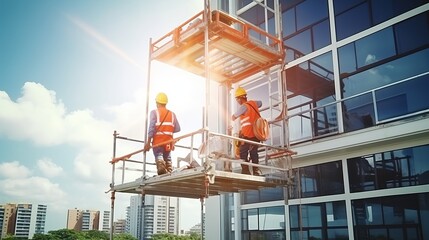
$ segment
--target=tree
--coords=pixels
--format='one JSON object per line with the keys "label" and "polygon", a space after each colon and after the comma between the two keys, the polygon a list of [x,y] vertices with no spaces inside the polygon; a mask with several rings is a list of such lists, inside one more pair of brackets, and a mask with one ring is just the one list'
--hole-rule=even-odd
{"label": "tree", "polygon": [[151,239],[154,240],[200,240],[201,238],[199,234],[195,233],[191,233],[191,235],[189,236],[179,236],[171,234],[165,233],[161,233],[163,234],[154,234]]}
{"label": "tree", "polygon": [[[68,229],[59,229],[61,230],[50,231],[46,234],[37,233],[33,236],[32,240],[110,240],[110,234],[102,231],[95,230],[83,231],[79,231]],[[129,234],[122,233],[120,234],[116,234],[113,236],[113,240],[138,240]],[[6,240],[22,240],[22,238],[18,238],[10,235],[3,239]]]}
{"label": "tree", "polygon": [[15,237],[15,236],[9,234],[4,238],[2,239],[5,240],[22,240],[27,238],[25,238]]}
{"label": "tree", "polygon": [[115,234],[113,238],[115,240],[137,240],[136,238],[129,234],[123,233],[119,234]]}
{"label": "tree", "polygon": [[83,238],[79,238],[79,234],[80,235],[76,230],[68,229],[61,229],[59,230],[49,231],[47,235],[48,235],[53,238],[48,238],[46,239],[71,240],[78,240]]}
{"label": "tree", "polygon": [[80,234],[83,238],[82,239],[100,240],[109,240],[109,238],[110,238],[108,233],[96,230],[90,230],[88,231],[80,232]]}

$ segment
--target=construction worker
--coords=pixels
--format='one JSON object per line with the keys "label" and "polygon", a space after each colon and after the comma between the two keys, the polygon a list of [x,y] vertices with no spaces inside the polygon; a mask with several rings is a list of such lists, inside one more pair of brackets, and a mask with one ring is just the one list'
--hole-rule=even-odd
{"label": "construction worker", "polygon": [[[247,92],[242,87],[238,87],[235,92],[235,97],[240,106],[237,110],[232,116],[233,121],[240,117],[240,136],[238,137],[256,142],[260,142],[255,136],[253,129],[253,125],[256,120],[260,114],[259,109],[262,105],[262,101],[252,100],[247,101]],[[258,147],[254,144],[242,142],[239,148],[239,154],[241,159],[247,162],[251,161],[255,164],[259,164]],[[249,165],[242,164],[242,174],[251,174],[249,169]],[[253,175],[261,176],[261,170],[257,167],[252,167]]]}
{"label": "construction worker", "polygon": [[161,144],[173,139],[173,133],[180,132],[180,126],[175,114],[171,111],[166,108],[166,104],[168,103],[168,98],[166,94],[160,91],[155,98],[157,109],[150,111],[150,121],[147,140],[144,147],[144,151],[148,151],[153,145],[153,151],[155,158],[158,176],[159,175],[172,172],[171,152],[174,148],[174,141],[166,144]]}

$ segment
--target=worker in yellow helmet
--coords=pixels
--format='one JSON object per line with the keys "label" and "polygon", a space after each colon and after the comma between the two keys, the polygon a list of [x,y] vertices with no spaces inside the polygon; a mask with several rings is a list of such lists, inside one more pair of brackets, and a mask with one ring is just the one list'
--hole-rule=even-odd
{"label": "worker in yellow helmet", "polygon": [[[262,106],[262,102],[258,100],[247,100],[247,94],[246,90],[241,87],[238,87],[235,92],[235,96],[236,100],[240,106],[237,110],[232,116],[233,121],[240,117],[240,138],[241,138],[257,142],[261,142],[256,137],[253,131],[253,125],[256,120],[260,114],[258,109]],[[240,158],[241,159],[247,162],[252,161],[252,163],[259,164],[258,148],[257,145],[252,144],[244,142],[239,146]],[[251,174],[248,165],[242,164],[242,174]],[[261,170],[257,167],[252,167],[253,175],[261,176]]]}
{"label": "worker in yellow helmet", "polygon": [[174,148],[174,143],[172,142],[165,144],[164,143],[173,140],[173,133],[180,132],[180,126],[175,114],[171,111],[166,108],[166,104],[168,103],[168,98],[166,94],[160,91],[155,98],[157,109],[150,111],[150,120],[147,140],[144,147],[144,151],[148,151],[151,147],[151,143],[153,147],[153,153],[155,157],[156,164],[158,176],[159,175],[172,172],[171,152]]}

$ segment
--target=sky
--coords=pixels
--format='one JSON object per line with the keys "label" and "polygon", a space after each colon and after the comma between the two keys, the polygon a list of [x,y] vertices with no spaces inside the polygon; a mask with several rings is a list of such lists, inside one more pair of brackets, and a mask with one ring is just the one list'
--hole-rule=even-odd
{"label": "sky", "polygon": [[[0,0],[0,203],[28,203],[48,205],[46,231],[66,228],[67,209],[110,210],[110,194],[106,194],[112,179],[112,173],[113,133],[116,129],[121,136],[144,140],[146,111],[146,99],[149,92],[149,108],[153,109],[155,105],[153,100],[158,92],[165,92],[169,98],[168,108],[175,112],[183,130],[177,136],[197,130],[201,126],[202,108],[204,104],[204,79],[156,61],[148,61],[150,39],[156,40],[204,9],[203,0],[178,1],[174,0],[144,1],[140,0]],[[200,200],[181,199],[180,229],[186,230],[200,222]],[[130,194],[116,193],[114,220],[125,217],[125,209],[129,204]],[[117,144],[117,156],[141,149],[142,145],[136,143],[122,142]],[[125,180],[134,180],[142,174],[134,171],[126,175]],[[180,151],[174,151],[173,160],[179,157]],[[148,160],[153,159],[152,151],[146,155]],[[150,89],[145,89],[150,75]],[[116,183],[121,178],[116,173]]]}

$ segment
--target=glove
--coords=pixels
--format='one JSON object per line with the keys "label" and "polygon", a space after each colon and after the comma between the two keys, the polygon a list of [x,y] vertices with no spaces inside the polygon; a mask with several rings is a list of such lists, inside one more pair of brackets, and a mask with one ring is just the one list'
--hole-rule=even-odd
{"label": "glove", "polygon": [[150,142],[147,142],[144,146],[144,152],[146,152],[150,150],[151,146]]}

